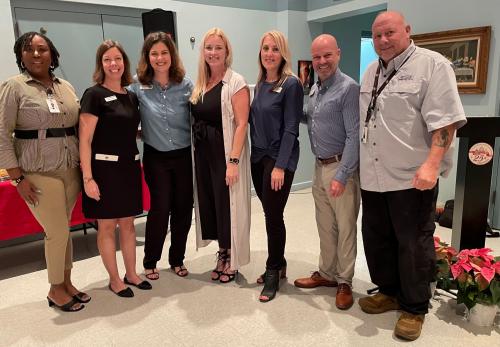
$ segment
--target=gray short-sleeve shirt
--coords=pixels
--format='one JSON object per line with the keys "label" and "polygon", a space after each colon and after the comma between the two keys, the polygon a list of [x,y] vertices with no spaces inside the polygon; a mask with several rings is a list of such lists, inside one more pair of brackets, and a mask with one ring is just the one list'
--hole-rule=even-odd
{"label": "gray short-sleeve shirt", "polygon": [[[360,167],[361,189],[378,192],[401,190],[412,188],[412,180],[417,170],[428,157],[432,141],[432,132],[451,124],[457,123],[457,128],[462,126],[467,122],[459,96],[454,73],[450,62],[438,53],[411,44],[405,51],[391,61],[385,69],[382,65],[378,85],[382,84],[394,69],[399,70],[378,97],[374,113],[368,124],[368,134],[366,144],[361,141],[366,116],[371,97],[376,71],[380,63],[376,62],[369,66],[362,80],[360,94]],[[441,175],[446,177],[452,168],[452,146],[445,155],[441,164]]]}

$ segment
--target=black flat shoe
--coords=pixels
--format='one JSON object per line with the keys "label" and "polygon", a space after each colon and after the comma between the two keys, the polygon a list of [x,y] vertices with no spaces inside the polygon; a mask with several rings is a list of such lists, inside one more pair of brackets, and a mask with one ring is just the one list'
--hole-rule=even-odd
{"label": "black flat shoe", "polygon": [[264,280],[264,287],[260,295],[259,300],[261,302],[268,302],[274,299],[276,295],[276,293],[279,289],[279,281],[280,279],[279,270],[271,270],[267,269],[265,273]]}
{"label": "black flat shoe", "polygon": [[[75,299],[74,298],[70,301],[67,303],[63,305],[58,305],[51,299],[47,296],[48,303],[49,307],[54,307],[62,311],[67,312],[76,312],[82,310],[85,306]],[[81,304],[77,309],[73,307],[77,304]]]}
{"label": "black flat shoe", "polygon": [[130,287],[128,287],[118,292],[114,292],[111,286],[111,284],[108,285],[109,290],[110,290],[119,297],[128,298],[134,297],[134,293]]}
{"label": "black flat shoe", "polygon": [[[88,303],[91,299],[91,297],[87,294],[83,292],[79,292],[74,295],[73,296],[74,299],[81,303]],[[87,299],[84,297],[88,297]]]}
{"label": "black flat shoe", "polygon": [[145,280],[137,284],[130,282],[128,280],[125,275],[124,280],[124,282],[125,284],[134,286],[142,290],[150,290],[152,289],[152,285],[147,281]]}

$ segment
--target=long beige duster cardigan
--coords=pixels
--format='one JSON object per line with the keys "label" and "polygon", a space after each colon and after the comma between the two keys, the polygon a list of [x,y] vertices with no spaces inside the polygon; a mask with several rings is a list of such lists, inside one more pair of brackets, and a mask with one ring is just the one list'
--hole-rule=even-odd
{"label": "long beige duster cardigan", "polygon": [[[250,158],[248,136],[245,141],[240,155],[238,169],[239,175],[238,180],[234,185],[229,188],[230,202],[231,238],[231,269],[236,270],[250,262],[250,215],[251,217],[250,205],[251,194],[250,187],[251,178],[250,171]],[[248,88],[247,84],[242,76],[228,68],[222,81],[223,83],[221,94],[222,125],[225,156],[226,162],[228,162],[232,147],[235,130],[236,126],[234,116],[231,99],[234,94],[243,88]],[[212,240],[202,240],[202,227],[200,220],[196,181],[194,174],[194,193],[195,209],[196,231],[196,241],[197,249],[208,245]],[[193,166],[195,165],[193,155]]]}

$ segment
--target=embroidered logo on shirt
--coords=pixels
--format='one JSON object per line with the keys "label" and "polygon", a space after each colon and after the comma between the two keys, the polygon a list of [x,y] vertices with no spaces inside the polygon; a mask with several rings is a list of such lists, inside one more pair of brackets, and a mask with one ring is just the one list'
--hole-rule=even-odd
{"label": "embroidered logo on shirt", "polygon": [[400,75],[399,77],[398,75],[398,80],[401,81],[409,81],[413,80],[413,76],[411,75]]}

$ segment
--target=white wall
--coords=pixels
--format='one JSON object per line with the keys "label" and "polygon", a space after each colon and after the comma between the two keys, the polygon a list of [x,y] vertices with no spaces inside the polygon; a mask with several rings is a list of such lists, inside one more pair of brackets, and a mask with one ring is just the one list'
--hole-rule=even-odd
{"label": "white wall", "polygon": [[[189,76],[194,79],[197,73],[197,64],[199,52],[199,44],[205,32],[212,27],[217,26],[223,29],[229,37],[234,51],[233,68],[243,75],[249,83],[254,83],[256,78],[258,69],[256,61],[260,36],[266,31],[275,28],[277,24],[276,12],[255,10],[250,10],[186,3],[179,1],[159,0],[108,0],[104,3],[96,0],[61,0],[62,3],[80,3],[146,9],[151,9],[160,7],[166,10],[175,11],[177,19],[177,33],[179,50]],[[0,43],[0,51],[4,52],[0,59],[1,64],[0,76],[2,80],[18,72],[15,64],[14,55],[6,52],[12,52],[14,40],[13,20],[9,0],[0,0],[0,28],[3,34]],[[196,37],[194,48],[188,39],[192,36]]]}
{"label": "white wall", "polygon": [[[319,23],[313,23],[309,24],[307,21],[307,13],[303,11],[282,11],[286,13],[287,21],[287,35],[292,57],[292,69],[297,74],[297,65],[298,60],[311,60],[310,46],[313,39],[318,35],[322,33],[322,25]],[[307,126],[301,123],[299,131],[300,153],[300,160],[299,162],[301,170],[297,170],[294,180],[294,187],[301,188],[312,183],[313,172],[314,170],[315,158],[311,151],[309,137],[307,130]],[[303,102],[307,102],[307,97],[305,97]]]}
{"label": "white wall", "polygon": [[0,41],[0,58],[0,82],[8,77],[18,73],[17,64],[16,66],[13,50],[15,39],[13,22],[11,14],[10,0],[0,0],[0,37],[2,38]]}

